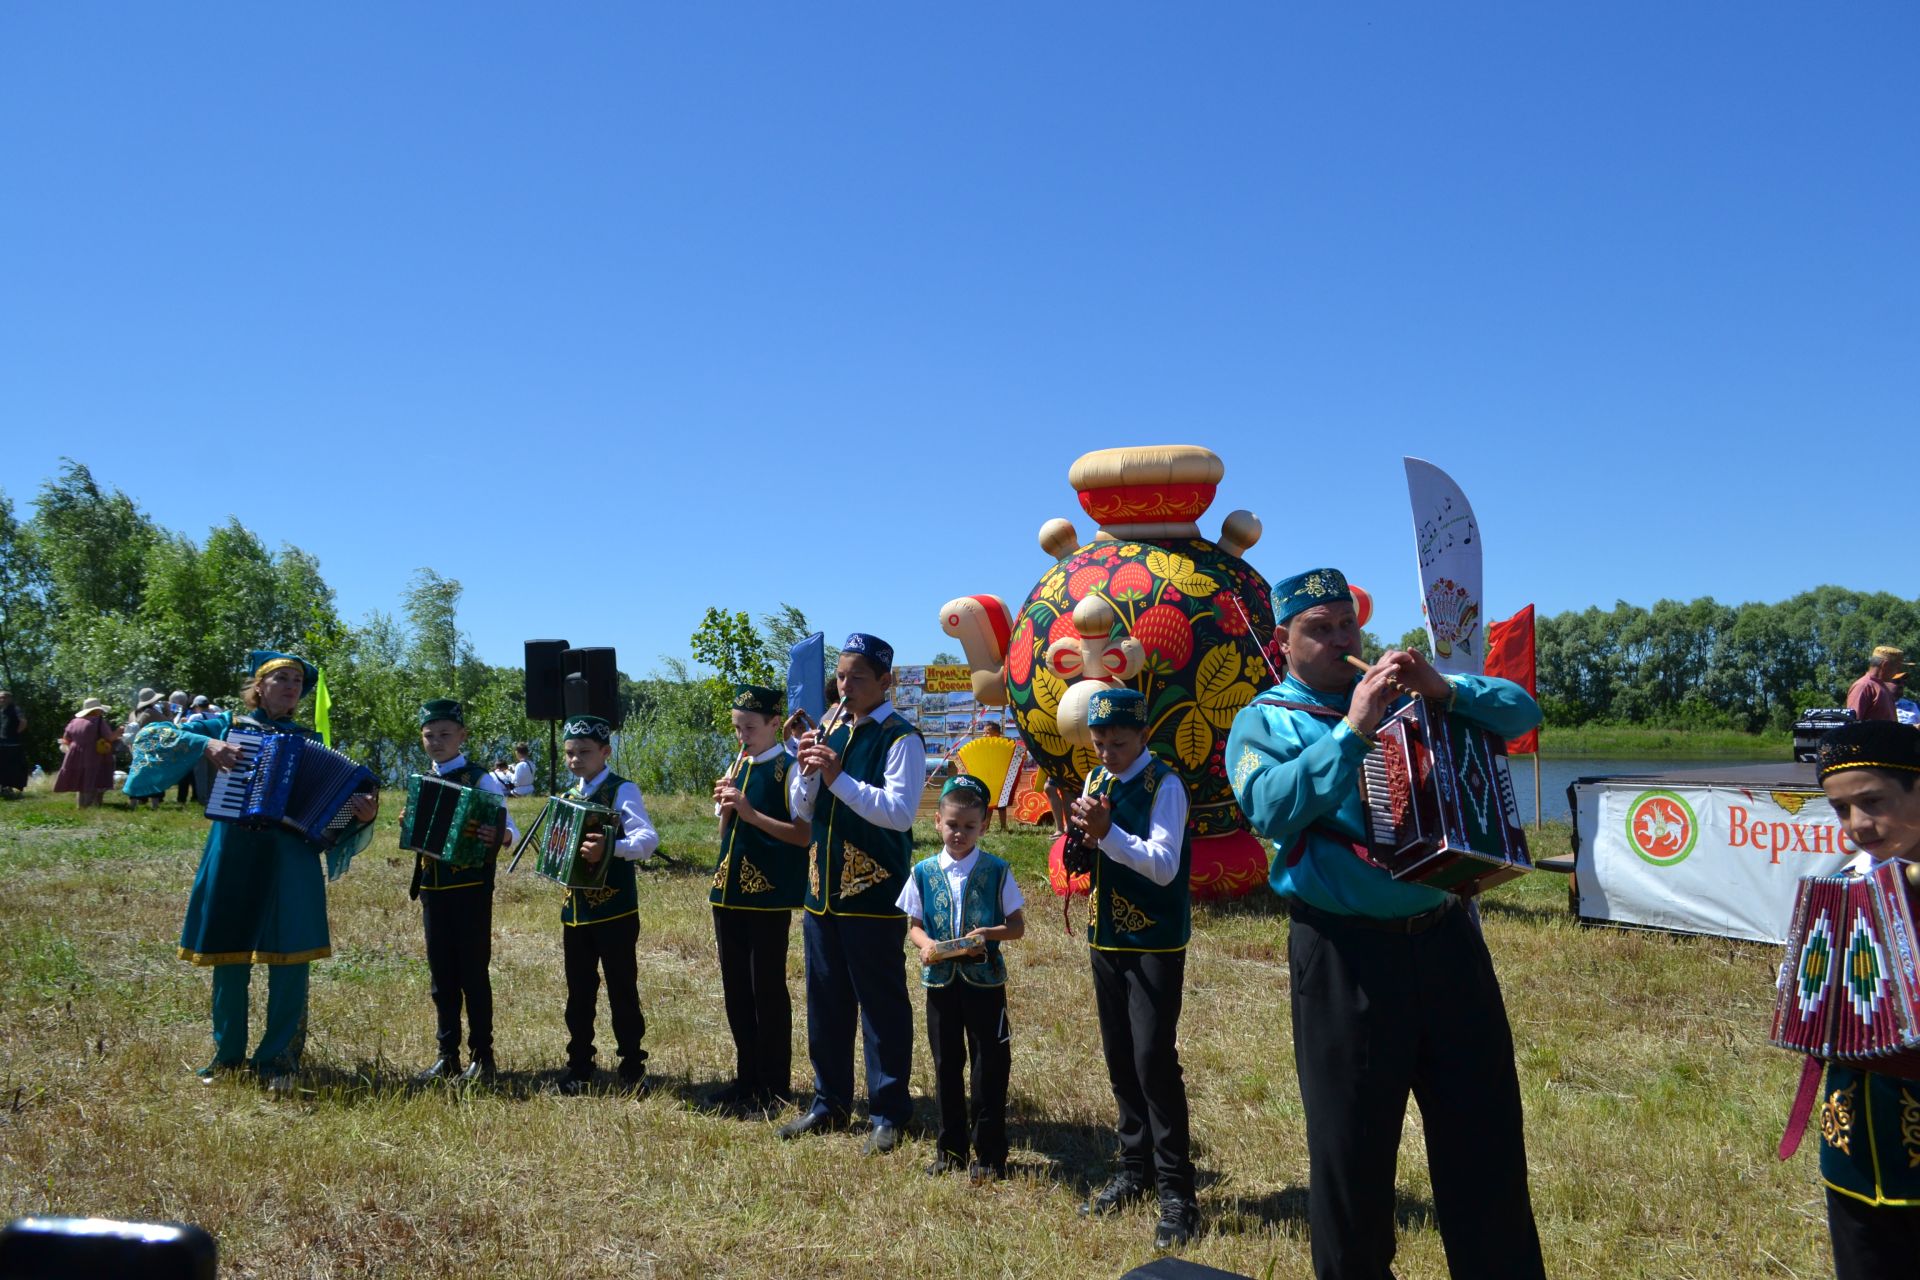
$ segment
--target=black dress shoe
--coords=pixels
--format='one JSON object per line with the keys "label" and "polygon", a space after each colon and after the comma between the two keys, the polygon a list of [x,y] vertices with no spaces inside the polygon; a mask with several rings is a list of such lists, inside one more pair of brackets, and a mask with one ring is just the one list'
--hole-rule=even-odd
{"label": "black dress shoe", "polygon": [[645,1063],[634,1065],[622,1065],[618,1070],[618,1078],[622,1088],[636,1094],[645,1095],[650,1089]]}
{"label": "black dress shoe", "polygon": [[491,1054],[487,1054],[475,1057],[460,1077],[463,1082],[491,1084],[496,1081],[497,1071],[495,1061]]}
{"label": "black dress shoe", "polygon": [[960,1157],[942,1150],[926,1170],[927,1177],[938,1177],[945,1174],[963,1170],[967,1163]]}
{"label": "black dress shoe", "polygon": [[782,1126],[777,1135],[783,1139],[793,1139],[809,1134],[839,1131],[848,1128],[848,1118],[817,1106],[800,1117]]}
{"label": "black dress shoe", "polygon": [[245,1061],[225,1062],[217,1059],[193,1073],[201,1084],[212,1085],[223,1076],[237,1073],[246,1070]]}
{"label": "black dress shoe", "polygon": [[563,1075],[556,1087],[558,1092],[564,1096],[572,1097],[583,1095],[591,1089],[595,1071],[590,1066],[584,1069],[571,1068]]}
{"label": "black dress shoe", "polygon": [[976,1161],[971,1164],[969,1171],[970,1182],[976,1186],[995,1181],[1004,1181],[1008,1175],[1007,1165],[1003,1162],[997,1163]]}
{"label": "black dress shoe", "polygon": [[864,1155],[871,1156],[887,1154],[899,1146],[904,1139],[901,1129],[895,1125],[883,1122],[874,1124],[864,1148]]}
{"label": "black dress shoe", "polygon": [[736,1080],[715,1090],[705,1098],[704,1105],[710,1109],[726,1113],[739,1113],[751,1099],[752,1091],[740,1081]]}
{"label": "black dress shoe", "polygon": [[1129,1205],[1147,1198],[1150,1189],[1139,1173],[1123,1169],[1115,1174],[1088,1202],[1081,1205],[1079,1211],[1080,1216],[1103,1217],[1117,1213]]}
{"label": "black dress shoe", "polygon": [[428,1084],[438,1080],[457,1079],[461,1074],[462,1068],[457,1054],[443,1054],[429,1067],[415,1075],[414,1084]]}
{"label": "black dress shoe", "polygon": [[1155,1233],[1155,1248],[1165,1250],[1180,1247],[1190,1242],[1197,1231],[1198,1221],[1197,1203],[1190,1195],[1174,1192],[1163,1192],[1160,1197],[1160,1214]]}

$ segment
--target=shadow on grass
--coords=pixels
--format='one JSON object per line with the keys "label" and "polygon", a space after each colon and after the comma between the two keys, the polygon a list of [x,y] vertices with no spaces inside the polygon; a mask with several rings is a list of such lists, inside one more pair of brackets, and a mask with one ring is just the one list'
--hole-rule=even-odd
{"label": "shadow on grass", "polygon": [[1542,924],[1571,918],[1563,906],[1551,907],[1483,897],[1478,903],[1483,916],[1532,924]]}
{"label": "shadow on grass", "polygon": [[[1297,1185],[1255,1196],[1238,1196],[1228,1199],[1210,1219],[1209,1228],[1217,1234],[1237,1235],[1289,1227],[1306,1227],[1308,1223],[1308,1187]],[[1396,1187],[1394,1213],[1396,1228],[1402,1232],[1434,1226],[1434,1212],[1431,1202],[1410,1195]]]}
{"label": "shadow on grass", "polygon": [[[416,1080],[416,1071],[399,1069],[393,1063],[361,1062],[350,1067],[330,1064],[308,1065],[299,1071],[294,1097],[311,1102],[350,1107],[439,1095],[450,1101],[491,1098],[517,1102],[558,1095],[566,1072],[563,1067],[499,1072],[491,1081]],[[604,1098],[663,1096],[678,1099],[689,1096],[696,1088],[687,1080],[649,1073],[645,1088],[637,1092],[633,1086],[622,1082],[614,1070],[601,1069],[581,1096]]]}

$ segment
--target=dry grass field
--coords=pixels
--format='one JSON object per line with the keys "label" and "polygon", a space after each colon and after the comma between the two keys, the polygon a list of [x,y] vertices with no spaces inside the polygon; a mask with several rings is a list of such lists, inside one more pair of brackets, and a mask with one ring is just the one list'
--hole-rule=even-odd
{"label": "dry grass field", "polygon": [[[243,1079],[203,1088],[189,1073],[209,1058],[207,975],[174,958],[180,917],[203,837],[197,814],[129,812],[122,800],[80,815],[68,797],[39,796],[0,806],[0,1213],[90,1214],[195,1221],[219,1237],[223,1276],[927,1276],[1112,1277],[1151,1256],[1152,1209],[1100,1224],[1078,1220],[1074,1206],[1109,1170],[1111,1118],[1081,942],[1065,938],[1034,835],[988,840],[1013,861],[1034,904],[1028,938],[1011,949],[1013,1179],[986,1189],[922,1174],[933,1148],[924,1132],[892,1157],[863,1159],[856,1134],[781,1144],[769,1123],[714,1118],[692,1103],[731,1068],[705,897],[712,824],[692,798],[655,801],[666,849],[690,867],[642,874],[641,981],[655,1091],[565,1099],[548,1089],[564,1045],[557,890],[521,871],[496,894],[494,970],[503,1083],[492,1092],[410,1087],[405,1081],[434,1056],[421,932],[385,805],[386,834],[331,891],[335,957],[315,965],[307,1079],[300,1095],[276,1099]],[[1542,872],[1495,892],[1484,917],[1516,1032],[1537,1214],[1553,1277],[1711,1278],[1831,1274],[1811,1153],[1783,1167],[1772,1156],[1798,1067],[1763,1043],[1775,954],[1769,947],[1580,927],[1566,915],[1564,880]],[[1182,1031],[1205,1226],[1187,1257],[1254,1276],[1309,1276],[1302,1115],[1291,1060],[1283,920],[1266,896],[1198,914]],[[1444,1277],[1416,1110],[1410,1112],[1400,1171],[1402,1277]],[[796,1008],[795,1083],[805,1072],[798,925],[788,961]],[[919,1123],[932,1119],[930,1061],[921,1037],[914,1060]],[[1539,838],[1545,854],[1565,849],[1564,826]]]}

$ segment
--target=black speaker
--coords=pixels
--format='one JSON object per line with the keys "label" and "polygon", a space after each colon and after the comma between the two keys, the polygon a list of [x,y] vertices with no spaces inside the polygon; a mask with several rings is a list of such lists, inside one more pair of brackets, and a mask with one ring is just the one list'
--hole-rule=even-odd
{"label": "black speaker", "polygon": [[564,680],[564,701],[567,718],[583,715],[597,714],[593,708],[589,694],[589,682],[584,674],[574,673],[566,676]]}
{"label": "black speaker", "polygon": [[586,679],[585,712],[606,719],[617,729],[623,727],[624,713],[619,693],[619,683],[616,662],[616,650],[612,647],[586,647],[567,650],[563,660],[569,684],[567,713],[578,714],[572,704],[571,677],[578,675]]}
{"label": "black speaker", "polygon": [[1252,1280],[1241,1273],[1225,1271],[1175,1257],[1162,1257],[1122,1274],[1119,1280]]}
{"label": "black speaker", "polygon": [[566,640],[548,640],[525,641],[525,700],[527,718],[534,720],[562,719],[567,713],[564,703],[563,679],[565,672],[562,659],[569,646]]}

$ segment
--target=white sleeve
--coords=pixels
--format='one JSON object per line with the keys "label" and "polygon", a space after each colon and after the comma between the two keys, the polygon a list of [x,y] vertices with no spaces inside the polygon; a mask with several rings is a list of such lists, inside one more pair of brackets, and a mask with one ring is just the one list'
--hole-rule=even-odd
{"label": "white sleeve", "polygon": [[925,745],[917,733],[909,733],[896,741],[888,751],[882,787],[875,787],[858,781],[843,771],[834,781],[829,790],[858,816],[879,826],[900,831],[910,830],[917,812],[919,799],[927,781]]}
{"label": "white sleeve", "polygon": [[[489,773],[482,776],[477,786],[479,790],[504,797],[508,794],[498,778]],[[510,846],[518,842],[519,834],[510,812],[503,805],[502,810],[506,833],[505,845]]]}
{"label": "white sleeve", "polygon": [[895,903],[896,907],[912,919],[923,920],[921,899],[919,891],[917,875],[910,870],[905,879],[905,884]]}
{"label": "white sleeve", "polygon": [[1013,874],[1009,871],[1002,880],[1000,899],[1000,907],[1003,917],[1009,916],[1016,911],[1022,910],[1024,906],[1024,897]]}
{"label": "white sleeve", "polygon": [[630,860],[643,861],[650,857],[659,846],[660,838],[649,818],[638,786],[631,782],[624,782],[616,795],[614,807],[620,812],[624,832],[613,848],[616,855]]}
{"label": "white sleeve", "polygon": [[1178,871],[1180,850],[1188,812],[1188,803],[1183,784],[1169,774],[1157,789],[1150,815],[1148,839],[1143,840],[1113,825],[1099,844],[1100,849],[1116,861],[1140,873],[1157,885],[1164,886],[1172,882]]}
{"label": "white sleeve", "polygon": [[819,776],[803,774],[796,760],[789,771],[787,786],[787,796],[790,815],[793,820],[807,822],[812,820],[819,788]]}

